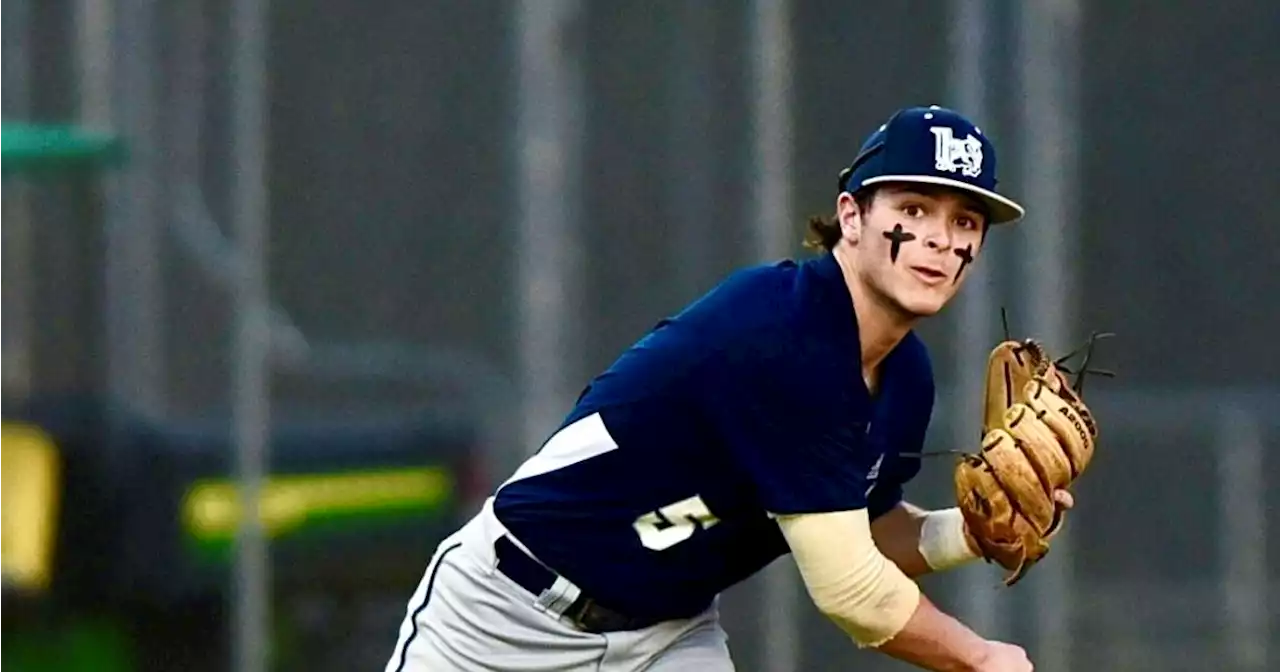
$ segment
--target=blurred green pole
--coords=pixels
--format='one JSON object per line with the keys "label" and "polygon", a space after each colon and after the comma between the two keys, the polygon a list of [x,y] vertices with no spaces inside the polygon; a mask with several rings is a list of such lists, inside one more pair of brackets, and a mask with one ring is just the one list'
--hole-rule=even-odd
{"label": "blurred green pole", "polygon": [[[15,401],[26,398],[31,386],[31,340],[33,336],[31,296],[33,279],[31,213],[28,184],[22,177],[9,177],[0,188],[3,199],[3,219],[0,223],[0,252],[5,265],[0,270],[0,334],[0,380],[5,398]],[[0,113],[11,119],[26,119],[31,105],[31,0],[6,0],[0,14],[0,38],[3,42],[3,75],[0,79]]]}
{"label": "blurred green pole", "polygon": [[74,7],[74,26],[78,52],[76,62],[76,88],[81,126],[98,131],[112,131],[112,87],[114,79],[112,40],[116,35],[113,29],[117,10],[115,0],[76,0]]}
{"label": "blurred green pole", "polygon": [[666,178],[675,234],[671,240],[671,253],[676,262],[670,290],[680,297],[696,296],[706,290],[712,279],[716,275],[718,246],[707,223],[716,219],[716,149],[714,144],[718,91],[715,85],[714,60],[716,20],[721,10],[711,3],[685,2],[678,5],[668,64],[665,69],[668,89],[667,115],[670,131],[666,144]]}
{"label": "blurred green pole", "polygon": [[[998,314],[996,269],[1003,265],[999,238],[990,238],[982,253],[983,263],[977,264],[958,297],[953,313],[955,321],[952,335],[955,394],[945,401],[950,407],[952,446],[962,450],[972,450],[979,445],[981,435],[980,404],[975,401],[984,384],[985,370],[981,365],[1001,335],[994,326]],[[992,9],[990,0],[952,0],[949,40],[950,64],[948,87],[953,106],[972,118],[986,134],[999,138],[988,100],[987,79],[993,73],[990,64]],[[1008,623],[990,566],[981,562],[955,571],[959,589],[957,617],[985,637],[1007,639]]]}
{"label": "blurred green pole", "polygon": [[1222,570],[1220,577],[1222,629],[1222,659],[1235,665],[1237,670],[1267,670],[1269,625],[1269,595],[1267,558],[1266,453],[1263,431],[1255,412],[1241,406],[1224,406],[1221,410],[1215,450],[1217,457],[1219,516],[1218,547]]}
{"label": "blurred green pole", "polygon": [[[1056,352],[1068,352],[1072,340],[1084,336],[1072,327],[1078,324],[1079,214],[1073,207],[1078,201],[1078,152],[1081,139],[1077,100],[1078,42],[1081,8],[1079,0],[1036,0],[1020,3],[1016,55],[1021,104],[1018,113],[1021,130],[1020,182],[1029,210],[1026,225],[1018,228],[1023,247],[1019,287],[1025,288],[1018,314],[1025,317],[1028,330]],[[1046,672],[1072,672],[1074,592],[1073,577],[1072,525],[1069,521],[1054,541],[1054,552],[1040,565],[1028,586],[1032,589],[1030,621],[1034,630],[1032,657],[1037,669]]]}
{"label": "blurred green pole", "polygon": [[518,208],[514,244],[521,418],[520,439],[501,473],[510,473],[553,431],[574,400],[583,354],[580,326],[583,322],[580,294],[585,243],[581,235],[581,160],[584,110],[581,58],[581,8],[578,0],[523,0],[516,5],[518,75],[516,135]]}
{"label": "blurred green pole", "polygon": [[[792,255],[791,222],[793,211],[791,180],[793,165],[793,117],[792,100],[793,40],[791,33],[792,6],[789,0],[753,0],[750,10],[751,79],[754,186],[751,190],[755,200],[750,214],[754,236],[756,262],[770,262]],[[798,608],[801,591],[799,574],[789,558],[784,558],[767,568],[764,574],[760,618],[765,672],[793,672],[799,669],[801,616]]]}
{"label": "blurred green pole", "polygon": [[164,339],[164,294],[162,260],[166,188],[163,169],[166,159],[162,104],[161,20],[158,3],[141,0],[81,1],[76,4],[76,28],[81,51],[77,69],[80,103],[84,123],[91,128],[109,127],[127,140],[130,162],[128,169],[106,177],[103,183],[104,253],[104,311],[106,344],[106,391],[153,416],[162,417],[166,411]]}
{"label": "blurred green pole", "polygon": [[267,672],[270,657],[268,632],[270,597],[268,550],[260,513],[260,497],[267,459],[269,428],[269,366],[270,326],[267,299],[267,239],[268,197],[266,179],[266,102],[267,0],[235,0],[231,8],[231,139],[232,153],[231,198],[233,223],[240,260],[234,291],[235,321],[232,392],[235,469],[240,488],[242,516],[236,539],[233,587],[233,644],[232,669],[236,672]]}

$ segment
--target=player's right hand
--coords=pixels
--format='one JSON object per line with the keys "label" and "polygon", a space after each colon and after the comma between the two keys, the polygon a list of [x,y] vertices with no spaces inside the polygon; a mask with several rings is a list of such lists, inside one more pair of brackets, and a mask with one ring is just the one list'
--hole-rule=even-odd
{"label": "player's right hand", "polygon": [[978,667],[976,672],[1031,672],[1034,668],[1028,657],[1026,652],[1022,647],[997,641],[988,641],[988,647],[985,655]]}

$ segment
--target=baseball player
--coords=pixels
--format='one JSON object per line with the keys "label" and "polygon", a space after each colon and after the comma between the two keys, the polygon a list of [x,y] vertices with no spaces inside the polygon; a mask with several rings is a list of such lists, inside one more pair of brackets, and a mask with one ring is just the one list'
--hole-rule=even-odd
{"label": "baseball player", "polygon": [[[996,190],[996,156],[991,140],[962,114],[935,106],[902,109],[871,135],[840,179],[833,217],[811,220],[809,242],[822,249],[815,258],[742,269],[648,333],[587,385],[561,425],[490,497],[479,514],[439,546],[410,602],[386,671],[730,671],[734,667],[717,614],[718,594],[790,553],[816,608],[861,646],[930,670],[1031,671],[1026,653],[1018,646],[985,640],[923,597],[914,578],[982,558],[1021,568],[1043,554],[1007,534],[1051,532],[1019,518],[986,524],[992,538],[975,539],[969,511],[991,511],[990,501],[972,503],[990,469],[970,455],[965,484],[969,506],[927,511],[904,501],[904,485],[916,475],[935,396],[929,353],[912,328],[947,305],[974,266],[990,226],[1018,220],[1024,208]],[[1008,435],[1058,442],[1062,425],[1037,410],[993,430],[982,447],[1002,448]],[[1028,407],[1063,389],[1042,367],[1026,374]],[[1054,528],[1072,502],[1064,487],[1048,490]]]}

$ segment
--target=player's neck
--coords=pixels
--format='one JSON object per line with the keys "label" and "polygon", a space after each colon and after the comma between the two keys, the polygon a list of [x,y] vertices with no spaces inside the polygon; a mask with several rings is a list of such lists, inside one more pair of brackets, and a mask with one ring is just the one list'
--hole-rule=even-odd
{"label": "player's neck", "polygon": [[854,311],[857,319],[861,352],[863,374],[870,388],[874,390],[879,377],[880,366],[889,353],[900,343],[913,326],[914,321],[904,319],[898,312],[887,306],[881,297],[870,291],[861,282],[850,283],[850,290],[854,303]]}
{"label": "player's neck", "polygon": [[841,268],[845,282],[851,297],[859,333],[862,371],[869,388],[873,390],[877,387],[879,369],[882,362],[915,325],[915,319],[896,310],[891,304],[861,281],[850,258],[837,252],[836,258]]}

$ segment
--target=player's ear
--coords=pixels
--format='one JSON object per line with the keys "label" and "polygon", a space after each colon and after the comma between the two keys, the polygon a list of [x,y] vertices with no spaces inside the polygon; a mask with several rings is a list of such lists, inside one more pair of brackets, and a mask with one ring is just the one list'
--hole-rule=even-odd
{"label": "player's ear", "polygon": [[837,200],[836,219],[840,227],[842,239],[856,246],[860,239],[863,221],[861,209],[853,196],[847,192],[842,192]]}

